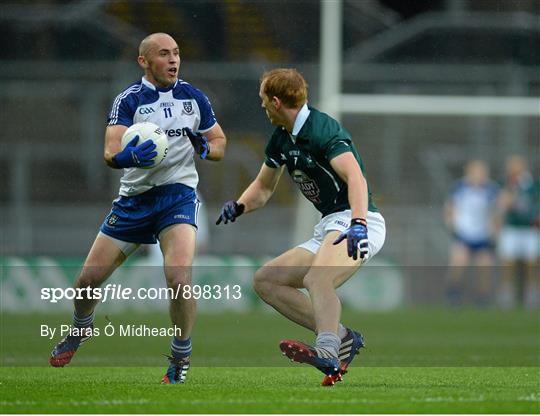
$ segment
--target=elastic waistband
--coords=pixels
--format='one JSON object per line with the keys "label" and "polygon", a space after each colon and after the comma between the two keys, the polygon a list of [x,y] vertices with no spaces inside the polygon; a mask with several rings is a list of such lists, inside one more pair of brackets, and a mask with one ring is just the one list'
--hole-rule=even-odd
{"label": "elastic waistband", "polygon": [[[379,218],[379,217],[383,220],[385,219],[379,211],[369,211],[368,209],[367,216],[368,217],[375,217]],[[331,215],[348,211],[351,212],[350,208],[347,208],[347,209],[340,211],[333,212],[321,217],[321,220]]]}
{"label": "elastic waistband", "polygon": [[135,196],[142,197],[166,196],[168,195],[182,193],[186,193],[194,191],[194,189],[186,185],[179,183],[170,184],[157,186],[156,186],[143,193]]}

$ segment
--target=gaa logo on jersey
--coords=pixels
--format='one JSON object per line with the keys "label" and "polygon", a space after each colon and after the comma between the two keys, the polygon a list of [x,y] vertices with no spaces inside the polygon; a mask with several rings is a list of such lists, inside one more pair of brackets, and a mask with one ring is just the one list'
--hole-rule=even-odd
{"label": "gaa logo on jersey", "polygon": [[107,220],[107,224],[111,226],[112,226],[118,221],[118,217],[117,215],[112,213],[113,214],[110,214]]}
{"label": "gaa logo on jersey", "polygon": [[183,101],[183,114],[189,115],[193,114],[193,106],[191,101]]}
{"label": "gaa logo on jersey", "polygon": [[139,109],[139,114],[146,115],[156,112],[155,111],[153,108],[149,107],[142,107],[140,108]]}

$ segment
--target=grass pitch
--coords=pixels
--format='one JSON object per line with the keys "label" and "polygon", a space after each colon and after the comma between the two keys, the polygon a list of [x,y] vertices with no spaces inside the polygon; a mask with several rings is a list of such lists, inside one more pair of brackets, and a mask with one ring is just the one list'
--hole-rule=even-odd
{"label": "grass pitch", "polygon": [[[2,315],[0,386],[0,413],[494,413],[540,413],[540,321],[537,314],[523,311],[511,312],[431,309],[368,314],[346,311],[344,321],[365,332],[368,348],[362,351],[344,381],[331,388],[321,387],[322,374],[308,366],[289,362],[280,355],[277,344],[281,338],[297,338],[312,342],[312,335],[273,313],[266,313],[203,315],[199,316],[194,337],[194,355],[187,385],[162,387],[159,382],[165,371],[165,359],[161,354],[168,351],[168,338],[143,338],[96,337],[83,345],[70,366],[59,369],[47,367],[46,363],[51,347],[59,339],[50,340],[39,336],[39,325],[45,322],[52,326],[69,320],[68,316]],[[109,316],[114,323],[145,323],[156,326],[167,324],[167,314]],[[104,318],[97,316],[96,325],[105,326]]]}
{"label": "grass pitch", "polygon": [[2,369],[2,412],[11,413],[259,413],[460,413],[536,413],[540,411],[539,369],[508,368],[356,368],[345,376],[345,380],[331,389],[318,386],[321,377],[312,368],[222,368],[195,367],[190,371],[188,384],[178,386],[162,386],[157,383],[163,373],[163,368],[143,367],[118,368],[114,367],[80,368],[73,366],[65,369],[37,368]]}

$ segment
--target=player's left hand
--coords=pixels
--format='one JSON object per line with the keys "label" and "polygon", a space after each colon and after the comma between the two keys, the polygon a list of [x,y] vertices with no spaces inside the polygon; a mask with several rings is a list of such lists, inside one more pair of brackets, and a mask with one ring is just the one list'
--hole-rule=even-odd
{"label": "player's left hand", "polygon": [[191,143],[194,148],[196,153],[200,156],[201,159],[205,159],[208,155],[210,149],[209,146],[208,139],[200,133],[196,132],[193,132],[190,128],[186,127],[184,129]]}
{"label": "player's left hand", "polygon": [[219,217],[216,222],[216,225],[219,225],[222,221],[225,225],[229,222],[235,222],[236,218],[243,214],[245,207],[244,203],[239,203],[233,200],[228,200],[230,201],[225,202],[222,208],[221,213]]}
{"label": "player's left hand", "polygon": [[337,237],[333,244],[337,245],[347,237],[347,248],[348,256],[353,258],[353,260],[357,260],[359,255],[363,262],[368,259],[369,251],[367,229],[367,223],[365,219],[361,218],[353,218],[349,227]]}

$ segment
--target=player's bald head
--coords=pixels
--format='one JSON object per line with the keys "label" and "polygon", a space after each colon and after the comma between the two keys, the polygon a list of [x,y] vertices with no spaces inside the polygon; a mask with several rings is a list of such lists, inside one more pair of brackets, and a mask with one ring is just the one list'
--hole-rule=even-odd
{"label": "player's bald head", "polygon": [[159,32],[157,33],[153,33],[144,38],[141,42],[139,46],[139,56],[143,56],[146,57],[152,48],[159,47],[161,43],[166,42],[172,42],[176,45],[176,42],[171,36],[166,33]]}

